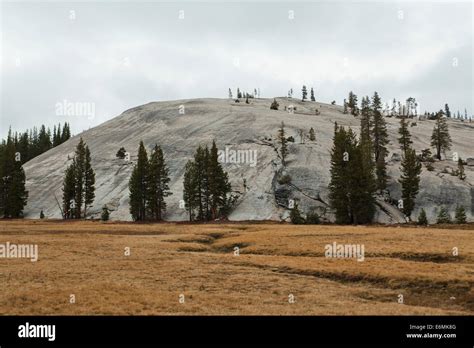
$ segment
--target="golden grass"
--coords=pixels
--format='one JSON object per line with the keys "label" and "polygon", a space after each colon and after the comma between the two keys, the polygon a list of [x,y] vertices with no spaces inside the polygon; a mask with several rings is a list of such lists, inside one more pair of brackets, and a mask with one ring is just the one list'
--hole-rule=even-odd
{"label": "golden grass", "polygon": [[[62,221],[15,220],[0,222],[0,243],[39,244],[39,261],[34,263],[27,259],[0,259],[0,315],[84,315],[88,314],[163,315],[379,315],[474,314],[474,230],[470,227],[445,229],[406,227],[362,226],[298,226],[282,224],[152,224],[106,223],[87,221]],[[366,261],[358,262],[354,259],[332,259],[324,257],[324,246],[333,242],[340,244],[364,244]],[[459,248],[459,257],[452,256],[453,247]],[[234,256],[234,246],[240,247],[240,256]],[[70,294],[75,294],[76,303],[69,304]],[[404,296],[404,305],[397,302],[399,293]],[[131,256],[124,256],[125,247],[130,247]],[[294,295],[295,303],[288,303],[290,293]],[[182,293],[185,303],[178,302]]]}

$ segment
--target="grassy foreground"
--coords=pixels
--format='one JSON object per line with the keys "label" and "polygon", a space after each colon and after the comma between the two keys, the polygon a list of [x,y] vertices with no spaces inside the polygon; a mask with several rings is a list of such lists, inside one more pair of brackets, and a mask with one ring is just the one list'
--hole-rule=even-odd
{"label": "grassy foreground", "polygon": [[[82,221],[68,222],[58,221],[15,220],[0,222],[0,243],[38,244],[39,260],[33,263],[28,259],[0,258],[0,315],[85,315],[89,314],[164,315],[378,315],[474,314],[474,230],[472,226],[450,229],[372,226],[299,226],[283,224],[141,224]],[[325,258],[325,245],[334,243],[341,244],[364,244],[365,258],[361,263],[355,259]],[[459,250],[459,256],[453,256],[453,247]],[[236,255],[234,247],[239,247],[240,255]],[[76,303],[69,303],[73,293]],[[403,295],[403,304],[399,303],[399,295]]]}

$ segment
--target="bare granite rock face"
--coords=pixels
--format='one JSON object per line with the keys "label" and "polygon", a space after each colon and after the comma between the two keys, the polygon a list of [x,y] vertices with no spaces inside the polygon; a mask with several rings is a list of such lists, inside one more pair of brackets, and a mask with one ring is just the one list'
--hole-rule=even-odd
{"label": "bare granite rock face", "polygon": [[[328,196],[330,153],[335,122],[359,132],[359,119],[342,112],[343,107],[315,102],[302,102],[296,99],[278,98],[279,110],[270,110],[272,99],[251,99],[250,104],[238,103],[229,99],[202,99],[155,102],[133,108],[94,128],[87,130],[25,164],[29,197],[25,212],[26,218],[38,218],[42,209],[48,218],[61,218],[57,200],[61,203],[63,175],[67,165],[71,163],[75,147],[81,136],[90,147],[96,178],[96,199],[89,211],[91,217],[99,218],[102,207],[106,205],[111,211],[111,220],[130,220],[128,181],[136,158],[139,141],[143,140],[149,152],[156,142],[162,146],[170,171],[172,195],[168,199],[167,220],[187,220],[186,212],[180,206],[184,166],[199,144],[210,144],[214,138],[220,150],[226,151],[224,169],[228,172],[233,190],[239,197],[229,220],[288,220],[290,199],[304,212],[314,209],[321,214],[323,220],[332,220]],[[451,152],[446,154],[448,159],[433,164],[434,170],[429,171],[424,167],[421,177],[421,186],[413,216],[417,216],[421,207],[426,210],[429,221],[433,223],[440,207],[445,206],[453,213],[457,204],[465,206],[469,222],[474,220],[474,166],[465,166],[466,180],[442,171],[447,166],[456,169],[458,163],[452,160],[452,153],[456,152],[462,158],[472,158],[474,154],[473,141],[474,125],[454,120],[448,120],[453,143]],[[400,198],[399,169],[400,149],[397,140],[399,119],[387,118],[390,141],[387,159],[390,178],[386,197],[378,197],[376,220],[387,224],[407,221],[394,203]],[[416,126],[410,127],[414,146],[417,152],[429,147],[431,132],[435,121],[417,119]],[[278,127],[283,120],[286,126],[286,134],[293,137],[294,142],[289,142],[289,153],[286,167],[282,167],[277,138]],[[123,146],[131,156],[129,161],[115,158],[116,151]],[[307,136],[311,126],[316,131],[316,141],[310,141]],[[291,104],[294,112],[285,111]],[[321,114],[314,114],[317,108]],[[286,175],[286,181],[281,178]]]}

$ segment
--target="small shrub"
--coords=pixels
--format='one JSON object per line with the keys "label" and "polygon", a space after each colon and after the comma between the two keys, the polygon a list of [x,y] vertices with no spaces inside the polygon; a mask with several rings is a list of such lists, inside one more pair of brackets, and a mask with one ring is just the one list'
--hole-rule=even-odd
{"label": "small shrub", "polygon": [[306,224],[320,224],[320,218],[318,214],[314,211],[312,211],[308,213],[306,217]]}
{"label": "small shrub", "polygon": [[304,218],[302,217],[297,205],[296,202],[290,213],[290,219],[293,224],[304,224],[305,222]]}
{"label": "small shrub", "polygon": [[291,176],[288,174],[286,174],[282,176],[278,179],[278,183],[281,185],[283,185],[290,184],[292,180]]}
{"label": "small shrub", "polygon": [[104,221],[108,221],[110,216],[110,215],[109,211],[105,205],[102,209],[101,220]]}
{"label": "small shrub", "polygon": [[274,97],[274,100],[271,105],[270,108],[272,110],[278,110],[279,106],[279,104]]}
{"label": "small shrub", "polygon": [[287,139],[288,142],[293,142],[294,144],[295,140],[293,136],[289,136]]}
{"label": "small shrub", "polygon": [[418,217],[418,225],[428,225],[428,222],[425,210],[423,209],[422,209]]}
{"label": "small shrub", "polygon": [[116,157],[120,159],[124,159],[126,154],[126,151],[124,147],[122,147],[117,151],[116,156]]}
{"label": "small shrub", "polygon": [[465,224],[466,222],[466,215],[465,208],[462,206],[458,206],[456,207],[455,216],[455,220],[457,224]]}
{"label": "small shrub", "polygon": [[451,223],[451,217],[449,213],[445,207],[442,207],[439,212],[437,218],[437,224],[447,224]]}
{"label": "small shrub", "polygon": [[40,219],[44,219],[45,217],[43,210],[41,210],[40,215]]}

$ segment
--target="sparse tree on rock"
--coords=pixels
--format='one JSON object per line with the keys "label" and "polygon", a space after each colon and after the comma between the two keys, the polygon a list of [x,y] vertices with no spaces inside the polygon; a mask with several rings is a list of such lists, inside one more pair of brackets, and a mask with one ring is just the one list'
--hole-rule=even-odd
{"label": "sparse tree on rock", "polygon": [[406,118],[402,117],[400,121],[400,125],[399,130],[398,132],[400,136],[398,139],[402,152],[402,153],[406,153],[406,152],[410,147],[412,143],[413,143],[411,139],[411,135],[408,128],[408,123]]}
{"label": "sparse tree on rock", "polygon": [[431,141],[431,146],[436,149],[436,158],[441,161],[441,153],[451,149],[451,138],[449,134],[448,125],[446,120],[447,119],[443,117],[443,113],[440,109],[436,117],[436,122],[432,132]]}
{"label": "sparse tree on rock", "polygon": [[310,95],[311,101],[315,102],[313,101],[315,101],[315,97],[313,88],[311,88],[311,92]]}
{"label": "sparse tree on rock", "polygon": [[303,85],[302,90],[302,101],[305,101],[307,98],[307,89],[305,85]]}
{"label": "sparse tree on rock", "polygon": [[281,122],[281,126],[278,132],[278,137],[280,144],[281,148],[280,149],[280,153],[282,160],[282,165],[285,166],[286,164],[286,158],[288,154],[288,150],[287,141],[285,133],[285,127],[284,122]]}

